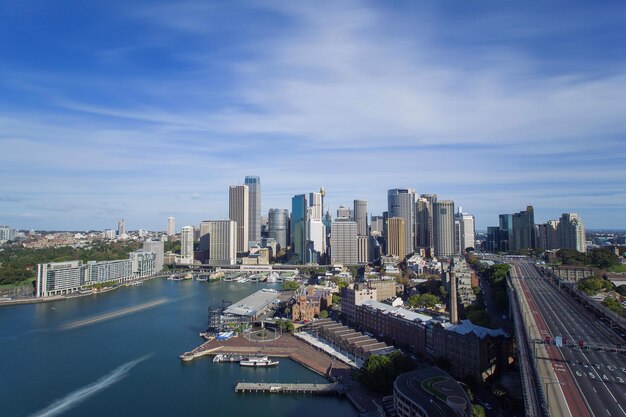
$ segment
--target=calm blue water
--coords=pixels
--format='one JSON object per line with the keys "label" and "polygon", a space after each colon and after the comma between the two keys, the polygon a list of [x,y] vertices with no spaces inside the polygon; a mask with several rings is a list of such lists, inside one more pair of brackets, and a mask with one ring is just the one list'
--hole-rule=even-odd
{"label": "calm blue water", "polygon": [[[204,329],[207,321],[207,306],[225,299],[235,301],[269,284],[174,281],[155,279],[137,287],[129,287],[103,294],[65,301],[0,308],[0,416],[151,416],[303,416],[355,416],[356,412],[348,401],[330,397],[249,395],[235,395],[233,386],[240,381],[325,382],[323,378],[287,359],[281,359],[279,367],[264,369],[243,368],[236,364],[213,364],[209,358],[201,358],[184,365],[177,356],[201,343],[198,333]],[[144,310],[75,328],[65,329],[71,323],[164,298],[168,299],[166,303]]]}

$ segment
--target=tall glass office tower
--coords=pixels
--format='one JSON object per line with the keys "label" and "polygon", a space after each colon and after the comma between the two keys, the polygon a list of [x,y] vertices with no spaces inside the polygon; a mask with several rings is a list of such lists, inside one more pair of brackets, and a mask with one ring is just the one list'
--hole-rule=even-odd
{"label": "tall glass office tower", "polygon": [[249,207],[248,214],[249,218],[248,223],[248,241],[256,242],[261,240],[261,185],[259,176],[246,176],[244,184],[248,186],[249,192]]}
{"label": "tall glass office tower", "polygon": [[307,205],[307,199],[305,194],[292,196],[291,231],[291,246],[293,251],[299,258],[302,263],[306,262],[305,253],[306,255],[306,245]]}

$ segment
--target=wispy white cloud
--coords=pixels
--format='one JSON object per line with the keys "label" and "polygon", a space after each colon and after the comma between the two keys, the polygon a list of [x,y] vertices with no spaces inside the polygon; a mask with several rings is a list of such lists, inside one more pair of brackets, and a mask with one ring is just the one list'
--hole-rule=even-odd
{"label": "wispy white cloud", "polygon": [[[151,222],[137,227],[156,227],[163,221],[158,216],[169,208],[182,214],[186,223],[227,215],[227,186],[250,174],[260,174],[264,185],[264,207],[289,207],[291,195],[327,186],[329,206],[349,203],[353,197],[368,198],[373,213],[385,209],[385,189],[400,186],[414,186],[421,192],[437,192],[455,200],[479,216],[479,225],[486,225],[497,210],[510,211],[535,202],[553,210],[559,203],[576,210],[576,198],[555,194],[555,190],[614,189],[616,193],[602,199],[608,205],[623,205],[625,172],[615,157],[626,128],[626,70],[622,63],[596,72],[577,65],[545,71],[544,62],[519,42],[544,39],[576,27],[571,21],[549,27],[526,16],[527,22],[503,10],[445,26],[447,15],[436,8],[403,11],[354,1],[322,3],[264,2],[233,6],[195,2],[151,4],[128,8],[121,19],[144,30],[129,46],[109,45],[88,53],[116,69],[115,74],[101,72],[71,77],[37,71],[21,73],[7,69],[12,89],[44,99],[44,107],[14,106],[0,100],[0,146],[10,150],[12,162],[0,171],[0,190],[6,193],[41,195],[54,199],[50,212],[63,207],[62,200],[88,195],[98,203],[120,196],[119,211],[108,210],[109,215]],[[175,66],[140,74],[124,70],[124,65],[135,66],[147,51]],[[600,218],[588,198],[577,201],[599,224]],[[92,210],[76,204],[73,210],[78,214]],[[45,214],[47,206],[41,203],[38,213]],[[491,28],[493,39],[482,41]]]}

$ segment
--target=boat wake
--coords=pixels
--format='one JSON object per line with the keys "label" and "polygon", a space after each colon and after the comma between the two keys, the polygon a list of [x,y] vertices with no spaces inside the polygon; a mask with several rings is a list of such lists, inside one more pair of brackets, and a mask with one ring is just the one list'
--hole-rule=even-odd
{"label": "boat wake", "polygon": [[134,313],[166,303],[170,301],[166,296],[158,299],[138,305],[108,313],[93,317],[71,322],[61,327],[62,330],[66,330],[73,329],[89,325]]}
{"label": "boat wake", "polygon": [[147,355],[137,359],[126,363],[117,368],[113,371],[91,384],[83,388],[79,389],[56,401],[46,408],[31,415],[31,417],[52,417],[63,413],[72,408],[81,402],[125,378],[131,369],[139,363],[147,359],[151,355]]}

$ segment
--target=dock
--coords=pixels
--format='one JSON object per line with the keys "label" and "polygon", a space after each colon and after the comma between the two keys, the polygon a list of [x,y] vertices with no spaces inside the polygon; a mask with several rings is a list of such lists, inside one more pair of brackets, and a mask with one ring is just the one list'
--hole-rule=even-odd
{"label": "dock", "polygon": [[236,393],[272,393],[322,395],[331,395],[339,394],[344,392],[343,386],[338,383],[260,383],[247,383],[243,382],[236,385],[235,390]]}

